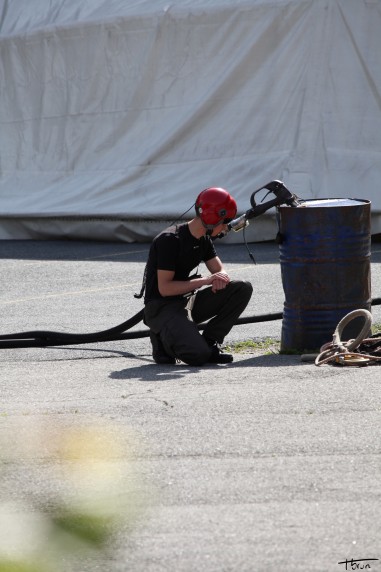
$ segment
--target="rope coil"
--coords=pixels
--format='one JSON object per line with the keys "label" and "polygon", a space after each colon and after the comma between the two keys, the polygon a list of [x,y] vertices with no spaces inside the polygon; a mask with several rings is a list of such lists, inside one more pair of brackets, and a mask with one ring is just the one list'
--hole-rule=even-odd
{"label": "rope coil", "polygon": [[[371,328],[372,322],[372,315],[367,309],[357,309],[347,314],[337,325],[333,335],[332,342],[326,343],[320,348],[320,352],[315,361],[315,365],[319,366],[329,363],[354,366],[363,366],[376,363],[381,361],[381,337],[367,337]],[[340,339],[345,326],[354,319],[359,317],[364,317],[364,323],[361,330],[355,339],[344,341]]]}

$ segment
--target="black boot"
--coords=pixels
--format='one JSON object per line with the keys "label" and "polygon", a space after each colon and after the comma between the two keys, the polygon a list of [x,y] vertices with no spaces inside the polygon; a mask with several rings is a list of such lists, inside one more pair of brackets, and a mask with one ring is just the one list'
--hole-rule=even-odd
{"label": "black boot", "polygon": [[208,344],[212,351],[210,358],[208,359],[208,363],[224,364],[233,362],[233,354],[224,353],[216,341],[205,338]]}
{"label": "black boot", "polygon": [[150,339],[152,346],[152,356],[155,362],[160,365],[171,364],[175,364],[177,359],[167,354],[161,341],[159,334],[155,334],[154,332],[150,331]]}

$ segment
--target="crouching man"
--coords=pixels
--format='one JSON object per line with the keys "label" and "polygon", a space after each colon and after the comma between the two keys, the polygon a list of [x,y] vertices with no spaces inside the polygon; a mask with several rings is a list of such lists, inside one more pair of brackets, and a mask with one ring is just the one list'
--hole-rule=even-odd
{"label": "crouching man", "polygon": [[[215,250],[212,238],[227,230],[227,224],[236,217],[237,207],[235,200],[225,189],[212,187],[206,189],[199,194],[195,203],[196,215],[190,222],[169,227],[156,236],[151,246],[146,269],[144,321],[150,329],[153,359],[157,364],[176,364],[176,358],[192,366],[200,366],[207,363],[229,363],[233,361],[233,356],[222,351],[220,346],[240,315],[246,307],[252,295],[252,284],[247,281],[231,280]],[[200,276],[197,269],[200,262],[204,262],[209,272],[207,276]],[[198,329],[197,324],[209,320],[202,335]]]}

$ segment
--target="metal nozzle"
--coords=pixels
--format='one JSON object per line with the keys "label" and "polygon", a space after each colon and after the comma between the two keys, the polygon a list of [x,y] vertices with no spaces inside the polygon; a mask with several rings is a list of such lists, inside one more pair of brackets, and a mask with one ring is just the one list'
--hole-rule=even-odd
{"label": "metal nozzle", "polygon": [[247,220],[246,213],[228,223],[228,231],[232,230],[236,232],[237,232],[249,225],[249,221]]}

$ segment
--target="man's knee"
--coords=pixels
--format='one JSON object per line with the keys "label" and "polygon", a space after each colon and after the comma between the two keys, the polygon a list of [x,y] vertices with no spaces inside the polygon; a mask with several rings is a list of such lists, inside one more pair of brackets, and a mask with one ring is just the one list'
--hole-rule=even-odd
{"label": "man's knee", "polygon": [[253,290],[253,287],[251,282],[247,280],[241,280],[237,282],[243,290],[251,294]]}
{"label": "man's knee", "polygon": [[161,333],[161,338],[164,346],[169,355],[173,356],[187,364],[193,366],[200,366],[208,362],[211,355],[211,350],[203,337],[196,328],[194,324],[190,327],[183,327],[181,331],[176,323],[166,324]]}
{"label": "man's knee", "polygon": [[188,365],[193,366],[201,366],[208,362],[210,358],[211,354],[211,350],[208,346],[206,349],[195,351],[191,349],[187,349],[178,353],[178,359],[179,359]]}
{"label": "man's knee", "polygon": [[246,300],[246,303],[248,303],[252,295],[253,291],[253,287],[250,281],[244,280],[235,280],[237,281],[232,281],[229,285],[231,284],[233,289],[234,289],[234,294],[237,295],[238,299],[242,300],[242,301]]}
{"label": "man's knee", "polygon": [[178,340],[172,345],[171,349],[176,358],[191,366],[201,366],[208,362],[211,355],[211,349],[200,334],[198,334],[199,338],[197,341],[193,338],[192,340],[182,339],[184,340]]}
{"label": "man's knee", "polygon": [[242,285],[243,291],[246,296],[248,301],[249,301],[252,295],[253,291],[253,287],[250,281],[242,281]]}

